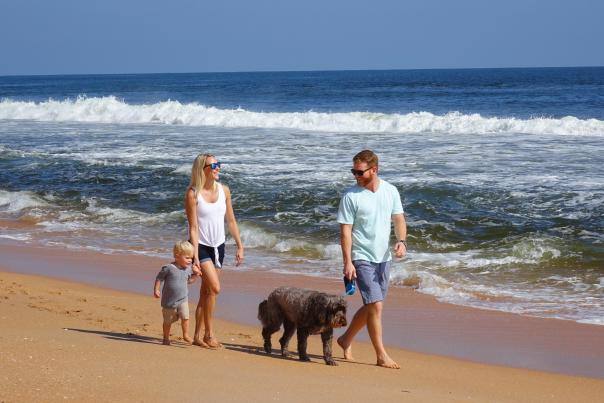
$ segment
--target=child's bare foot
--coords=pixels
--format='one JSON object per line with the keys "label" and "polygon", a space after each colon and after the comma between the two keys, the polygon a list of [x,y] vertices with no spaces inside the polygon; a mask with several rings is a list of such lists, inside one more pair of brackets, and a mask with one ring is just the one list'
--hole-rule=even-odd
{"label": "child's bare foot", "polygon": [[191,344],[193,342],[193,338],[192,340],[191,337],[187,335],[183,335],[183,340],[187,343]]}
{"label": "child's bare foot", "polygon": [[208,348],[215,349],[221,348],[224,346],[213,337],[204,337],[204,339],[203,341],[210,347]]}
{"label": "child's bare foot", "polygon": [[170,340],[168,339],[163,339],[163,340],[162,344],[165,345],[169,345],[167,346],[171,345]]}
{"label": "child's bare foot", "polygon": [[337,339],[337,341],[338,345],[342,348],[344,357],[344,359],[351,361],[355,361],[352,355],[352,348],[351,344],[345,345],[343,341],[343,336],[342,336]]}
{"label": "child's bare foot", "polygon": [[376,365],[379,366],[386,368],[395,369],[400,369],[400,368],[399,364],[398,364],[388,356],[387,355],[381,358],[378,358]]}

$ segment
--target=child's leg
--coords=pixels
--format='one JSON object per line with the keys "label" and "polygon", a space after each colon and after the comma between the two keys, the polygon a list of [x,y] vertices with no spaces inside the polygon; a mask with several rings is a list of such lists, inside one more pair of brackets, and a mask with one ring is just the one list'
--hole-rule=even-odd
{"label": "child's leg", "polygon": [[182,319],[181,322],[182,329],[183,339],[185,342],[190,343],[192,342],[192,340],[189,335],[189,319]]}
{"label": "child's leg", "polygon": [[171,323],[167,322],[169,323],[164,322],[163,325],[163,344],[166,345],[170,345],[170,338],[169,340],[170,333]]}

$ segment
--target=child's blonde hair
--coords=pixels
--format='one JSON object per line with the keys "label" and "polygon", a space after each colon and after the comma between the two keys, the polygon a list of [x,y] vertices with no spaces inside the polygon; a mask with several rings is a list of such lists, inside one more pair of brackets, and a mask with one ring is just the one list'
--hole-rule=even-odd
{"label": "child's blonde hair", "polygon": [[194,255],[194,248],[192,244],[190,242],[186,241],[180,241],[176,242],[173,248],[173,253],[174,257],[178,256],[193,257]]}

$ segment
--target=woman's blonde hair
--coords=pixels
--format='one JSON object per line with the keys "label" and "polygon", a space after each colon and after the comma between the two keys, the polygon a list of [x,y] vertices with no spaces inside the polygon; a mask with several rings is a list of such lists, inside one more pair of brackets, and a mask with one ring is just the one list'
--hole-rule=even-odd
{"label": "woman's blonde hair", "polygon": [[[204,169],[207,159],[211,157],[216,157],[212,154],[199,154],[195,159],[193,163],[191,175],[191,179],[189,187],[193,189],[196,197],[201,190],[205,184],[206,180]],[[214,187],[217,187],[216,183],[214,183]]]}

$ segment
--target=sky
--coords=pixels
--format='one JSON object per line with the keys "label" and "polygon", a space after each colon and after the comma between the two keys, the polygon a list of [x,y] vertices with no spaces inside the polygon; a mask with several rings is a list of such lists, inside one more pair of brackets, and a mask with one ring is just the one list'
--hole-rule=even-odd
{"label": "sky", "polygon": [[604,0],[348,0],[215,0],[0,0],[0,75],[198,72],[454,68],[594,66],[604,66]]}

